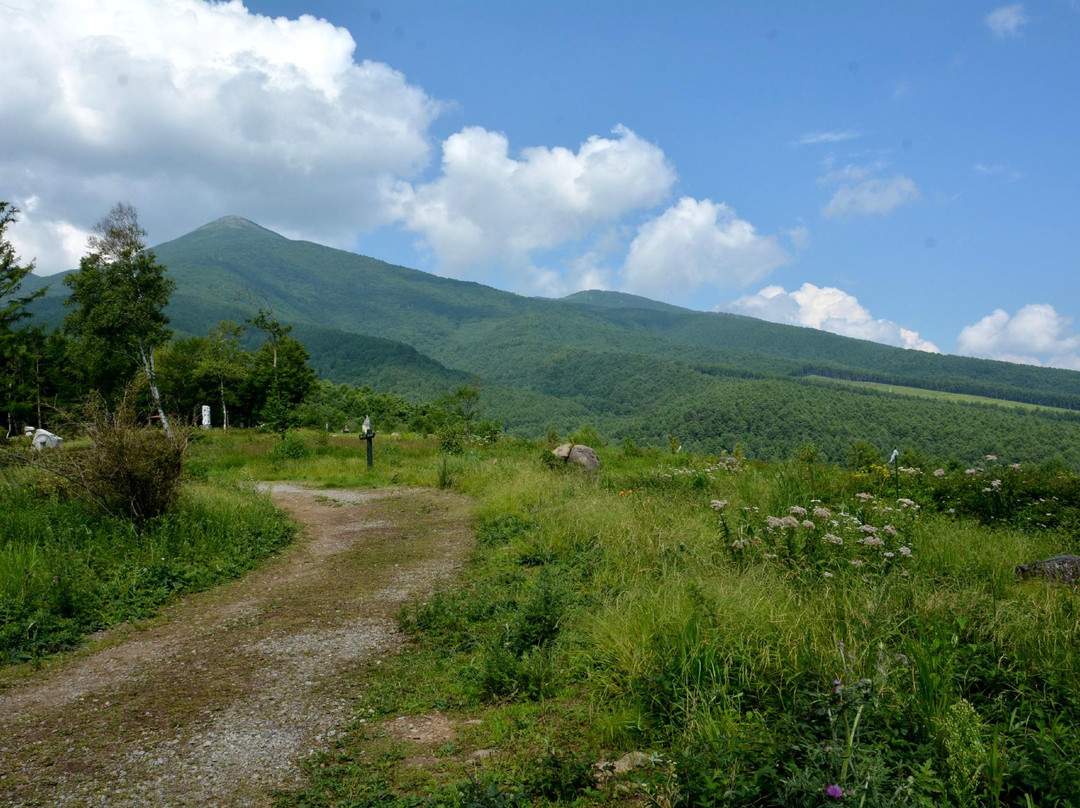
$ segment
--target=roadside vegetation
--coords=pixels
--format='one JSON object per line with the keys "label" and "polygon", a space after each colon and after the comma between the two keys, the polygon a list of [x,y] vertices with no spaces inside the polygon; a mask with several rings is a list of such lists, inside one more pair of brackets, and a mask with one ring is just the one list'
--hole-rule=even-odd
{"label": "roadside vegetation", "polygon": [[[779,464],[616,447],[600,448],[603,470],[593,475],[544,462],[549,447],[528,441],[470,442],[459,455],[440,451],[436,438],[379,438],[375,470],[367,471],[359,440],[307,433],[305,458],[272,461],[266,439],[239,433],[206,441],[194,450],[208,478],[222,482],[272,476],[337,485],[440,485],[468,494],[475,501],[476,547],[462,578],[426,602],[411,604],[398,618],[412,643],[388,663],[360,672],[370,698],[358,707],[352,731],[307,766],[312,785],[303,793],[279,796],[279,806],[636,804],[649,805],[1072,805],[1079,793],[1080,664],[1076,655],[1080,618],[1074,589],[1038,579],[1016,580],[1015,565],[1078,549],[1073,536],[1080,519],[1080,479],[1066,471],[991,458],[954,470],[871,464],[855,470],[817,462],[812,447]],[[417,766],[415,746],[386,731],[399,717],[442,713],[461,728],[456,740],[426,750],[434,763]],[[618,759],[632,761],[629,771],[611,771]]]}

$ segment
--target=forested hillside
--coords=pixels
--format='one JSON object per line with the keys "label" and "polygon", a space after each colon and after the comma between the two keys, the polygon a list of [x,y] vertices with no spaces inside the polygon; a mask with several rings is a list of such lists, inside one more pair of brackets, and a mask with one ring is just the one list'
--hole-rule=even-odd
{"label": "forested hillside", "polygon": [[[444,278],[308,242],[290,240],[239,217],[225,217],[153,249],[177,284],[167,310],[177,335],[200,335],[222,319],[241,323],[262,307],[290,325],[311,354],[310,364],[324,379],[392,391],[418,402],[466,381],[482,385],[488,414],[517,434],[534,435],[553,429],[565,434],[588,421],[610,439],[632,438],[643,444],[668,445],[668,434],[698,451],[732,451],[736,443],[751,456],[777,458],[812,442],[830,459],[843,461],[853,440],[866,440],[881,449],[906,447],[937,457],[972,457],[991,451],[1019,459],[1044,460],[1057,457],[1080,468],[1080,416],[901,398],[877,391],[833,388],[819,380],[872,381],[1080,411],[1080,373],[899,349],[806,328],[779,325],[737,315],[697,312],[623,293],[588,291],[560,300],[523,297],[477,284]],[[41,322],[58,323],[63,315],[63,286],[57,277],[33,309]]]}

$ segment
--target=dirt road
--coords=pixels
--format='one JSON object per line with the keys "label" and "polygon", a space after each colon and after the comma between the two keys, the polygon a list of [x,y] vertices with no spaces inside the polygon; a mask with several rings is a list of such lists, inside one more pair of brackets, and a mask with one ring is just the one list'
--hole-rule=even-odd
{"label": "dirt road", "polygon": [[0,804],[18,806],[270,805],[270,792],[303,784],[299,760],[330,743],[352,714],[351,706],[363,696],[350,672],[393,650],[400,640],[392,618],[404,601],[430,592],[458,568],[471,538],[464,499],[428,490],[312,490],[276,483],[271,496],[300,523],[304,533],[293,546],[243,579],[185,599],[145,626],[123,626],[94,640],[91,647],[25,676],[8,670],[0,680]]}

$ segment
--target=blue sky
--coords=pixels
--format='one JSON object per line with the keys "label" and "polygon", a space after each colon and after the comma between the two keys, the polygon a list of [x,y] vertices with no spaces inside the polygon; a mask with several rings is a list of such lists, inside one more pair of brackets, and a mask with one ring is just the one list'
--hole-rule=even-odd
{"label": "blue sky", "polygon": [[136,204],[154,242],[171,239],[223,214],[242,214],[278,232],[517,292],[558,296],[588,287],[630,291],[697,309],[734,311],[904,346],[1080,369],[1080,225],[1080,4],[1072,0],[1037,3],[921,2],[709,3],[563,2],[237,2],[213,5],[196,0],[0,0],[10,24],[0,31],[0,64],[9,80],[0,89],[0,195],[24,210],[11,235],[24,259],[36,258],[42,274],[75,266],[88,230],[120,198]]}

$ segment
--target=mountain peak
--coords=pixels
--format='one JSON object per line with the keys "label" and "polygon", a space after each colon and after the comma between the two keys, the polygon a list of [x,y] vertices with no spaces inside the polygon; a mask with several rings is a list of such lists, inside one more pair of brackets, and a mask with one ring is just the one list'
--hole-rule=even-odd
{"label": "mountain peak", "polygon": [[193,232],[204,231],[222,231],[226,230],[239,231],[256,231],[275,235],[279,235],[246,218],[236,215],[227,215],[203,225]]}

